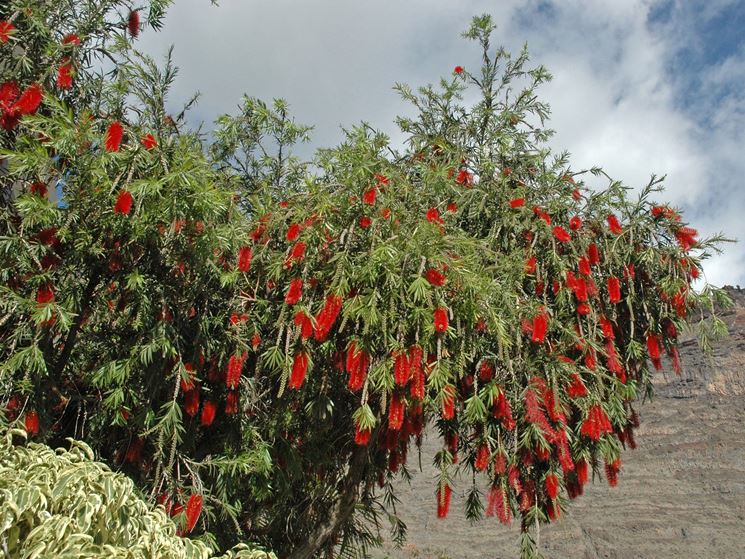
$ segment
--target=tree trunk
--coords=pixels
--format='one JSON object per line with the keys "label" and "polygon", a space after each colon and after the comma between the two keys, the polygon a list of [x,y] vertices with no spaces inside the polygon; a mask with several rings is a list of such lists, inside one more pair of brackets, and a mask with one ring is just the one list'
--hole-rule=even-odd
{"label": "tree trunk", "polygon": [[362,446],[356,446],[351,456],[348,471],[339,490],[338,499],[332,508],[326,521],[318,524],[315,529],[309,536],[306,543],[298,547],[289,554],[287,559],[311,559],[315,553],[328,543],[330,539],[336,536],[340,528],[353,514],[358,494],[359,485],[363,481],[367,458],[367,449]]}

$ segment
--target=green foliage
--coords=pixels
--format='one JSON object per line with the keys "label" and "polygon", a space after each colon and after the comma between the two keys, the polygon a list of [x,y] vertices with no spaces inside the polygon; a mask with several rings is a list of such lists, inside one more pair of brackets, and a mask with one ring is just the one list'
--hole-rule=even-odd
{"label": "green foliage", "polygon": [[240,546],[219,557],[203,542],[177,536],[177,527],[161,507],[152,507],[139,494],[131,480],[124,475],[112,472],[106,465],[93,460],[93,451],[86,444],[69,439],[70,449],[53,449],[38,443],[18,444],[27,437],[24,431],[12,430],[4,434],[0,443],[0,497],[3,504],[0,510],[0,546],[7,557],[60,557],[93,558],[107,557],[132,559],[158,557],[169,559],[275,559],[275,555],[246,545]]}

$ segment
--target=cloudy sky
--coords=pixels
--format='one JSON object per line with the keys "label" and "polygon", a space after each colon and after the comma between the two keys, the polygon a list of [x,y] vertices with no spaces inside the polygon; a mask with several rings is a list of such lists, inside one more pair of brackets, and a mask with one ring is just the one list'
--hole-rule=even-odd
{"label": "cloudy sky", "polygon": [[[704,236],[720,232],[745,241],[745,32],[745,0],[377,0],[370,2],[344,0],[222,0],[217,8],[207,0],[176,0],[162,33],[144,32],[139,47],[158,57],[173,43],[181,73],[174,96],[174,106],[197,90],[203,94],[192,121],[210,124],[218,114],[235,111],[243,93],[266,99],[285,97],[299,122],[315,126],[312,147],[334,145],[341,137],[340,127],[365,120],[397,139],[394,117],[407,109],[391,87],[397,80],[417,87],[450,75],[454,66],[479,67],[477,46],[460,38],[474,14],[491,13],[498,25],[497,40],[514,53],[527,41],[533,63],[546,65],[555,79],[543,89],[543,98],[552,105],[553,149],[571,151],[573,170],[601,164],[610,175],[635,188],[646,183],[650,174],[667,175],[665,198],[684,209],[686,216]],[[714,284],[745,284],[745,246],[741,243],[726,246],[724,255],[714,257],[705,268],[707,279]]]}

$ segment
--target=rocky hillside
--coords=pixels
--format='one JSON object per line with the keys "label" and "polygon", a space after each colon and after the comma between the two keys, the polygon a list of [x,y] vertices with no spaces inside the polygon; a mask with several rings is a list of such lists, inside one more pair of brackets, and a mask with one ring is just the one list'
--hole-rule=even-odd
{"label": "rocky hillside", "polygon": [[[721,313],[731,332],[727,338],[717,344],[711,356],[705,357],[692,337],[684,342],[681,354],[684,372],[679,378],[668,370],[658,376],[655,399],[639,406],[642,426],[637,432],[638,449],[624,453],[622,474],[617,487],[610,489],[603,478],[592,485],[574,502],[570,514],[540,532],[540,546],[547,559],[606,558],[621,559],[710,558],[725,559],[745,558],[745,290],[726,288],[736,303],[735,309]],[[463,518],[463,493],[456,490],[448,519],[436,519],[432,459],[441,442],[433,435],[425,440],[422,458],[423,472],[416,472],[411,484],[401,481],[399,513],[408,526],[409,538],[401,550],[390,544],[375,556],[402,559],[510,558],[517,557],[519,526],[504,528],[494,518],[472,525]]]}

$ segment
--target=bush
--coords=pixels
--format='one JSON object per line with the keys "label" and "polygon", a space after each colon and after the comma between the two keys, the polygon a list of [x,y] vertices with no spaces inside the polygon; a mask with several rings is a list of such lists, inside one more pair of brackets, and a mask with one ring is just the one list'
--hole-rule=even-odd
{"label": "bush", "polygon": [[[70,439],[70,449],[53,450],[45,445],[36,443],[14,444],[13,440],[25,439],[26,432],[15,430],[7,432],[0,442],[0,545],[8,557],[43,557],[149,559],[156,557],[166,559],[206,559],[214,556],[210,547],[203,542],[177,536],[177,527],[161,506],[154,508],[141,498],[132,481],[122,474],[114,473],[105,465],[93,460],[93,452],[86,444]],[[273,554],[241,545],[218,559],[277,559]]]}

